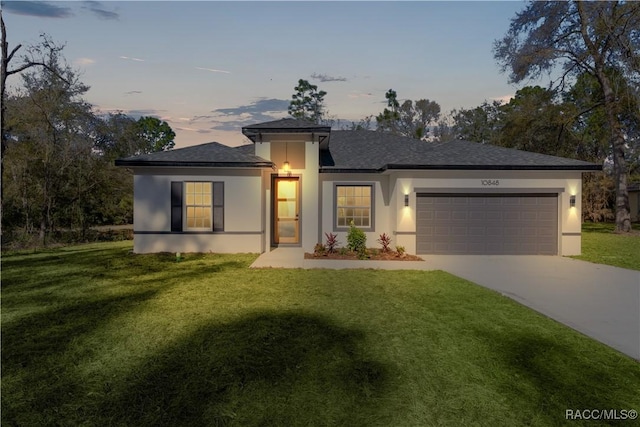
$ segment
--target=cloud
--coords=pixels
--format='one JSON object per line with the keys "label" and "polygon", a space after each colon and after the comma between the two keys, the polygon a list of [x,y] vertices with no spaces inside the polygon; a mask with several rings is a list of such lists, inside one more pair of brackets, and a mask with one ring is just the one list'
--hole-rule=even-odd
{"label": "cloud", "polygon": [[210,129],[220,130],[239,131],[240,128],[246,125],[273,120],[286,116],[286,114],[290,101],[281,99],[271,98],[260,98],[252,103],[231,108],[225,108],[217,109],[212,111],[213,115],[197,116],[192,119],[192,122],[199,121],[208,121],[214,125]]}
{"label": "cloud", "polygon": [[242,127],[252,124],[274,120],[274,118],[270,116],[260,116],[263,118],[255,117],[251,119],[247,118],[238,120],[231,120],[217,123],[209,129],[218,130],[239,132]]}
{"label": "cloud", "polygon": [[74,15],[69,7],[64,7],[44,1],[3,1],[1,3],[2,9],[14,14],[47,18],[67,18]]}
{"label": "cloud", "polygon": [[142,59],[133,57],[122,56],[119,56],[120,59],[129,60],[139,62],[143,62],[146,60]]}
{"label": "cloud", "polygon": [[251,114],[249,115],[279,112],[286,112],[290,103],[289,100],[270,98],[271,99],[263,98],[259,98],[258,100],[250,104],[232,108],[216,109],[211,112],[224,115],[234,115]]}
{"label": "cloud", "polygon": [[174,130],[187,131],[194,132],[202,134],[207,134],[212,133],[212,131],[208,129],[199,129],[187,127],[173,127]]}
{"label": "cloud", "polygon": [[94,59],[88,58],[77,58],[74,62],[75,65],[78,66],[88,66],[94,64],[96,61]]}
{"label": "cloud", "polygon": [[136,109],[132,110],[126,110],[122,112],[129,116],[135,119],[139,119],[141,117],[145,116],[149,116],[164,120],[167,120],[162,117],[165,112],[166,114],[166,110],[148,109]]}
{"label": "cloud", "polygon": [[140,94],[143,92],[138,90],[137,90],[134,90],[126,92],[125,91],[124,95],[129,95]]}
{"label": "cloud", "polygon": [[364,98],[368,98],[373,97],[372,93],[362,93],[352,92],[347,95],[347,96],[352,99]]}
{"label": "cloud", "polygon": [[347,78],[343,77],[335,77],[327,75],[328,74],[313,73],[310,77],[313,79],[319,80],[321,82],[337,82],[335,81],[343,82],[347,81]]}
{"label": "cloud", "polygon": [[210,115],[198,115],[200,116],[195,116],[189,120],[190,123],[194,123],[196,122],[210,120],[214,118],[216,116]]}
{"label": "cloud", "polygon": [[119,14],[115,12],[107,10],[103,6],[101,2],[95,1],[84,1],[82,8],[91,12],[101,19],[110,20],[119,20]]}
{"label": "cloud", "polygon": [[230,74],[232,73],[229,71],[222,70],[216,69],[199,67],[195,67],[196,69],[201,70],[213,72]]}

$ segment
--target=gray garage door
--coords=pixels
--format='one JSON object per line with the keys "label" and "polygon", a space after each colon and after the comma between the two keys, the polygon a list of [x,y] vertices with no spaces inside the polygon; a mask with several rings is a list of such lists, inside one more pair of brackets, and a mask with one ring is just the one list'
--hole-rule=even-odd
{"label": "gray garage door", "polygon": [[440,194],[419,193],[417,199],[417,254],[546,254],[553,255],[557,254],[558,238],[558,194]]}

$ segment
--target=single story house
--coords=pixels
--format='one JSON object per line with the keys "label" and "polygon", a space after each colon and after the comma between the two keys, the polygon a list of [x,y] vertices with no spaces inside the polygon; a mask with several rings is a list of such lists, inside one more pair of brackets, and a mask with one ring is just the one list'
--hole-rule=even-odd
{"label": "single story house", "polygon": [[190,147],[120,159],[115,164],[134,170],[134,249],[135,253],[180,252],[261,253],[280,246],[297,246],[311,252],[316,243],[325,241],[324,233],[336,233],[344,246],[350,222],[366,232],[368,246],[378,246],[376,241],[383,232],[391,235],[392,246],[401,245],[412,254],[528,254],[575,255],[581,252],[581,188],[583,172],[601,170],[601,166],[582,161],[457,140],[442,143],[426,142],[375,131],[333,131],[328,127],[297,119],[282,119],[241,128],[251,144],[232,148],[215,142]]}

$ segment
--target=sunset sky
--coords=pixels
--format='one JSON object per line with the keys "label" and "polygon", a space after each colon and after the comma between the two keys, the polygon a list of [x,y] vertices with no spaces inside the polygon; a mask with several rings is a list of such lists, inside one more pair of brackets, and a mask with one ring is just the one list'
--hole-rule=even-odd
{"label": "sunset sky", "polygon": [[[298,79],[306,79],[328,93],[325,99],[329,115],[346,123],[380,113],[385,106],[385,92],[393,87],[400,100],[425,98],[439,102],[444,114],[454,108],[473,108],[485,100],[508,99],[518,88],[509,84],[492,57],[493,40],[505,35],[511,18],[526,5],[519,1],[485,2],[220,2],[213,1],[181,2],[172,1],[106,2],[87,1],[59,2],[2,1],[2,7],[10,50],[17,44],[35,44],[43,32],[57,42],[65,43],[64,56],[81,74],[81,80],[91,88],[85,97],[99,112],[122,111],[134,116],[151,115],[167,121],[176,132],[176,148],[213,141],[235,146],[247,141],[240,133],[241,126],[284,117]],[[21,82],[18,76],[11,76],[9,82],[13,87]]]}

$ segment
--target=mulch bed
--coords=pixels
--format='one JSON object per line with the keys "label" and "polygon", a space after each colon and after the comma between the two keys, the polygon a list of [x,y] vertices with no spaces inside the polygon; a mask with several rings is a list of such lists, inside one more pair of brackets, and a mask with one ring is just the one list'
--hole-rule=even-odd
{"label": "mulch bed", "polygon": [[[407,254],[405,253],[401,255],[394,251],[383,252],[378,249],[368,249],[368,257],[364,260],[389,261],[423,261],[423,259],[415,255]],[[345,253],[336,252],[332,253],[325,252],[319,253],[305,253],[305,259],[316,259],[323,260],[321,259],[334,260],[360,260],[357,252],[350,251]]]}

